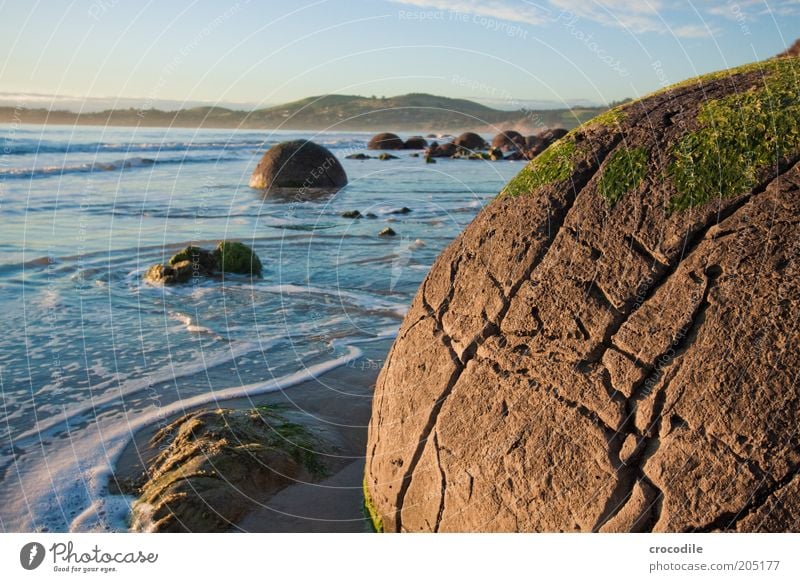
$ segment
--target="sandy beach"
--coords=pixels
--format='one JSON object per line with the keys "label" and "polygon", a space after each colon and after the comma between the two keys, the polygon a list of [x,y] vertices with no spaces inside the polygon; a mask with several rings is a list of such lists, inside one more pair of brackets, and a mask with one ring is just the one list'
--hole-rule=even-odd
{"label": "sandy beach", "polygon": [[[307,381],[287,389],[248,399],[237,399],[221,402],[219,407],[241,409],[264,405],[279,405],[302,414],[303,424],[335,444],[335,452],[329,455],[321,454],[330,471],[325,478],[315,483],[298,482],[283,489],[230,529],[234,532],[370,532],[371,527],[363,512],[363,481],[364,455],[375,380],[392,340],[379,340],[361,345],[362,356],[311,381]],[[149,427],[138,432],[122,453],[116,467],[116,476],[119,481],[136,478],[158,451],[148,445],[156,427]],[[109,487],[116,489],[113,479]]]}

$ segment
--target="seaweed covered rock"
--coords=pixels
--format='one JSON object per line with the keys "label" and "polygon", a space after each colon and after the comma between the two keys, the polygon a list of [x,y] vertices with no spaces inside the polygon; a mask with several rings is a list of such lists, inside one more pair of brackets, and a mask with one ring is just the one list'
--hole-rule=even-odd
{"label": "seaweed covered rock", "polygon": [[226,273],[246,274],[257,277],[261,277],[263,268],[260,260],[251,248],[243,243],[234,241],[221,241],[215,250],[211,251],[194,246],[189,246],[172,256],[166,264],[155,264],[145,272],[144,278],[152,283],[166,285],[185,283],[196,277],[211,277]]}
{"label": "seaweed covered rock", "polygon": [[380,133],[371,138],[367,147],[372,150],[391,150],[404,149],[404,143],[402,139],[394,133],[384,132],[385,133]]}
{"label": "seaweed covered rock", "polygon": [[168,263],[171,266],[175,266],[180,263],[188,261],[194,265],[197,272],[203,274],[211,274],[219,269],[218,259],[215,253],[195,246],[188,246],[171,257]]}
{"label": "seaweed covered rock", "polygon": [[800,485],[800,385],[795,378],[800,367],[800,108],[800,59],[780,58],[693,79],[614,109],[565,135],[527,165],[438,258],[417,293],[377,381],[368,438],[365,495],[374,522],[389,531],[800,531],[796,500]]}
{"label": "seaweed covered rock", "polygon": [[[145,280],[164,285],[170,285],[184,283],[190,281],[196,272],[193,268],[191,261],[185,260],[172,263],[172,260],[169,265],[159,264],[154,265],[147,270],[144,276]],[[198,276],[203,274],[198,272]]]}
{"label": "seaweed covered rock", "polygon": [[137,497],[132,507],[133,517],[132,529],[136,531],[165,532],[216,532],[229,530],[251,511],[281,489],[297,481],[313,481],[324,475],[326,470],[318,455],[326,446],[319,438],[288,417],[286,412],[272,407],[260,407],[249,410],[234,410],[220,409],[187,414],[161,429],[150,442],[151,449],[158,452],[138,481],[127,485],[124,491]]}
{"label": "seaweed covered rock", "polygon": [[213,253],[215,258],[220,272],[225,273],[246,274],[260,277],[262,273],[262,265],[260,260],[250,247],[241,242],[233,241],[221,241]]}
{"label": "seaweed covered rock", "polygon": [[295,140],[280,143],[272,147],[266,152],[253,172],[249,184],[251,188],[269,191],[273,189],[336,189],[345,186],[348,182],[346,174],[340,162],[327,148],[310,141]]}

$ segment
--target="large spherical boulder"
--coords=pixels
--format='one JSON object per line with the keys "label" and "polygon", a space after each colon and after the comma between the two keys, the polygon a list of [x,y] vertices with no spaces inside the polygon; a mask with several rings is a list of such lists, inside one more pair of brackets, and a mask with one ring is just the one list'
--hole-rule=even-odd
{"label": "large spherical boulder", "polygon": [[270,148],[264,155],[254,171],[249,182],[250,187],[262,190],[276,188],[307,189],[312,188],[335,189],[347,185],[347,176],[339,161],[328,149],[310,141],[296,140],[280,143]]}
{"label": "large spherical boulder", "polygon": [[404,142],[400,137],[393,133],[384,132],[386,133],[380,133],[371,138],[368,144],[368,149],[375,150],[391,150],[404,149]]}
{"label": "large spherical boulder", "polygon": [[404,143],[404,149],[413,149],[418,150],[427,148],[428,144],[427,140],[420,136],[412,136],[407,139]]}
{"label": "large spherical boulder", "polygon": [[517,150],[525,148],[526,140],[524,136],[513,130],[507,130],[496,135],[493,139],[491,145],[493,148],[497,148],[503,151]]}
{"label": "large spherical boulder", "polygon": [[487,144],[481,136],[472,132],[463,133],[453,140],[454,145],[461,149],[474,151],[475,150],[486,149]]}
{"label": "large spherical boulder", "polygon": [[368,438],[365,495],[373,520],[387,531],[800,531],[800,328],[800,121],[800,60],[785,57],[689,81],[610,111],[571,132],[533,160],[437,259],[415,298],[377,381]]}

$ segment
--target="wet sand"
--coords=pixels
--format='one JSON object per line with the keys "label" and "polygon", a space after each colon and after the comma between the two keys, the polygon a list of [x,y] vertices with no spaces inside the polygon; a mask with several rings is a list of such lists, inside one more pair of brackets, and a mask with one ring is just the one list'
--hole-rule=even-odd
{"label": "wet sand", "polygon": [[[363,512],[363,497],[362,488],[367,432],[375,380],[391,345],[391,340],[382,340],[358,345],[363,353],[360,358],[311,380],[283,390],[250,398],[237,399],[221,402],[220,408],[249,408],[266,404],[287,407],[304,424],[323,435],[335,445],[335,452],[319,455],[330,468],[329,476],[316,483],[296,483],[280,491],[234,526],[230,531],[270,532],[371,532],[370,525]],[[154,426],[140,431],[124,450],[117,464],[116,475],[119,480],[132,479],[141,473],[146,463],[159,452],[149,447],[148,443],[158,427]]]}

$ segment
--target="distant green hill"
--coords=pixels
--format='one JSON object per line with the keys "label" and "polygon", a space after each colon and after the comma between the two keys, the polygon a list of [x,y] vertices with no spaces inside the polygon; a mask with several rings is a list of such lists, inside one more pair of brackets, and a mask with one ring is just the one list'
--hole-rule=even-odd
{"label": "distant green hill", "polygon": [[466,99],[455,99],[421,93],[413,93],[389,98],[349,95],[327,95],[307,98],[294,102],[248,112],[220,107],[197,107],[175,111],[124,109],[81,114],[65,111],[48,111],[44,109],[24,109],[0,108],[0,122],[141,126],[158,126],[306,130],[425,131],[472,129],[491,131],[492,126],[513,127],[531,132],[543,127],[573,127],[605,110],[605,108],[584,108],[534,111],[522,109],[514,111],[497,110]]}

